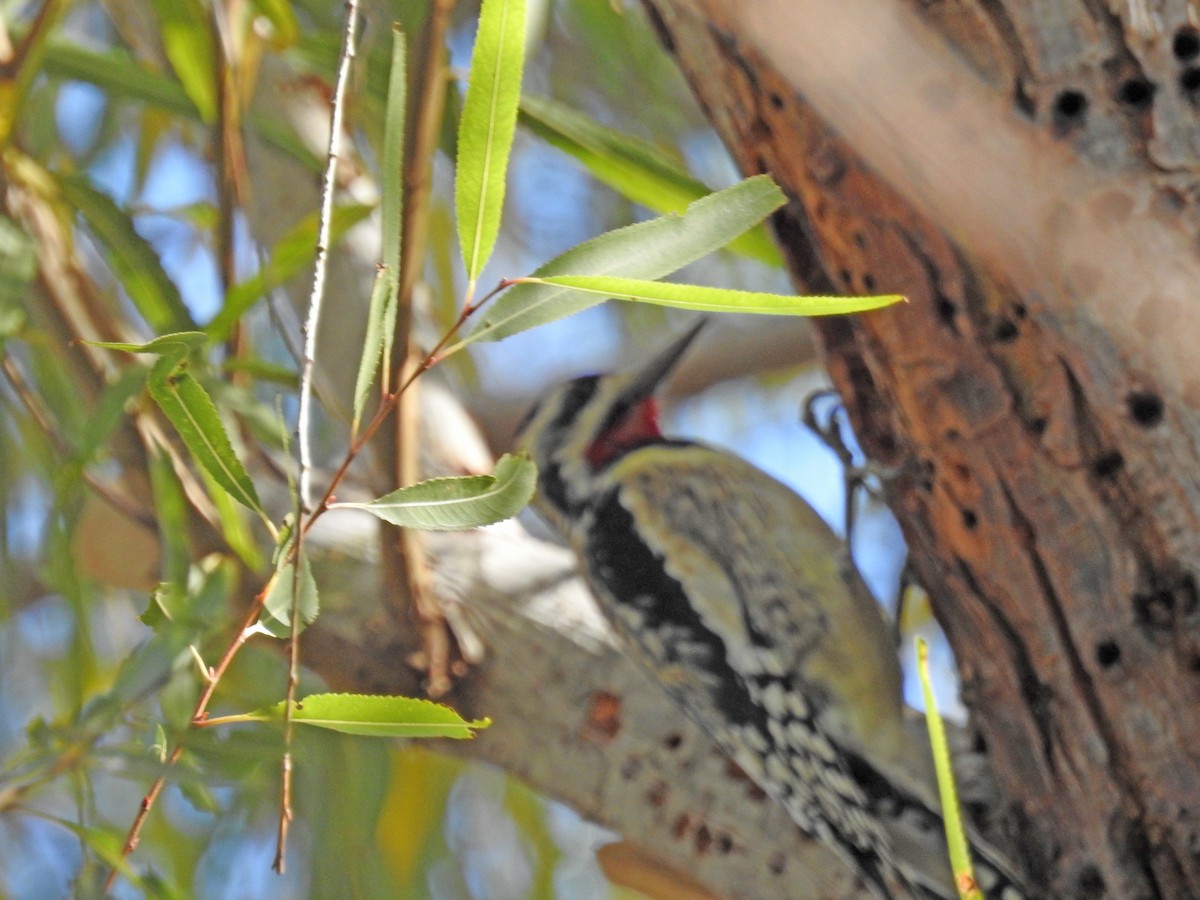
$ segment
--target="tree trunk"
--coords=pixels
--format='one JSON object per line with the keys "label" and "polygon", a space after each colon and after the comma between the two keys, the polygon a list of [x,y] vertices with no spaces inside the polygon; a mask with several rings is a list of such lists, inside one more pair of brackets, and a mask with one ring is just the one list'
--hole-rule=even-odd
{"label": "tree trunk", "polygon": [[1021,854],[1050,897],[1200,897],[1200,715],[1200,613],[1197,608],[1198,381],[1189,363],[1195,344],[1195,206],[1200,37],[1183,2],[1113,4],[976,2],[910,4],[853,0],[643,0],[657,28],[745,173],[770,172],[792,199],[774,221],[797,281],[809,291],[905,293],[907,307],[820,324],[828,366],[870,460],[899,473],[887,481],[888,501],[903,526],[914,564],[959,659],[964,695],[1006,797],[1004,815],[1019,826]]}

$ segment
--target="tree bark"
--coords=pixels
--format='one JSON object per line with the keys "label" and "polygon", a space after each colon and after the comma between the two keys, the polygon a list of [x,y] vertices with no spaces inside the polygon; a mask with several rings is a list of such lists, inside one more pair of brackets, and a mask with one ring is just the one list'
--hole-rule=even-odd
{"label": "tree bark", "polygon": [[1020,826],[1021,854],[1049,897],[1200,897],[1200,717],[1195,715],[1200,666],[1197,590],[1197,380],[1194,368],[1195,176],[1200,43],[1184,3],[1129,4],[980,2],[911,4],[892,1],[643,0],[658,29],[744,173],[770,172],[792,199],[774,222],[798,283],[813,291],[906,293],[906,307],[821,324],[828,365],[870,459],[901,473],[887,482],[887,495],[960,663],[964,695],[1005,793],[1005,815]]}

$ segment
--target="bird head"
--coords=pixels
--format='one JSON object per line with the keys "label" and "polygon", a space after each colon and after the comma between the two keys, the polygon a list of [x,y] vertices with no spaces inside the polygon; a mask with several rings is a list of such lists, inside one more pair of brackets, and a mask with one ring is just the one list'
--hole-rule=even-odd
{"label": "bird head", "polygon": [[517,448],[528,452],[539,468],[539,507],[561,527],[586,503],[596,486],[597,476],[612,462],[630,450],[661,439],[655,390],[670,374],[707,321],[703,319],[634,372],[584,376],[553,387],[535,403],[517,430]]}

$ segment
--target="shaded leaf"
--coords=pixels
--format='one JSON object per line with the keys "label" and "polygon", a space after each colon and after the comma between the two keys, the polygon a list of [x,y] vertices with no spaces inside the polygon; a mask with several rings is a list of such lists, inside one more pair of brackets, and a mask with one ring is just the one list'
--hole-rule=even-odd
{"label": "shaded leaf", "polygon": [[[405,35],[402,30],[394,26],[384,131],[383,169],[381,177],[382,263],[390,272],[390,290],[383,296],[379,327],[382,337],[380,356],[384,366],[383,383],[385,391],[390,389],[390,373],[388,369],[392,358],[402,272],[403,195],[404,147],[407,80]],[[372,320],[377,313],[374,296],[371,308]],[[371,352],[372,345],[368,341],[364,352]]]}
{"label": "shaded leaf", "polygon": [[391,306],[393,323],[395,314],[395,296],[397,285],[394,272],[389,266],[381,266],[377,271],[371,296],[363,348],[354,390],[351,434],[357,434],[367,396],[374,381],[384,354],[385,343],[390,346],[385,330],[387,325],[387,309]]}
{"label": "shaded leaf", "polygon": [[[542,278],[566,274],[654,279],[663,277],[717,249],[758,222],[785,202],[785,196],[768,176],[760,175],[691,203],[683,213],[669,215],[617,229],[580,244],[540,267],[533,276]],[[475,340],[495,340],[570,315],[601,302],[603,297],[579,294],[561,286],[527,284],[514,287],[495,300],[464,341],[447,350],[447,354]]]}
{"label": "shaded leaf", "polygon": [[33,240],[17,223],[7,216],[0,215],[0,308],[6,309],[11,308],[9,304],[20,304],[23,300],[27,289],[36,274],[37,264]]}
{"label": "shaded leaf", "polygon": [[291,637],[292,607],[293,601],[299,604],[299,625],[301,631],[316,618],[319,612],[319,600],[317,588],[307,556],[301,558],[299,586],[295,584],[296,565],[289,562],[280,568],[267,595],[258,624],[274,637],[285,639]]}
{"label": "shaded leaf", "polygon": [[150,394],[170,421],[193,456],[229,495],[243,505],[257,512],[263,512],[257,493],[247,471],[234,452],[223,422],[210,396],[190,373],[187,360],[163,356],[151,370],[148,384]]}
{"label": "shaded leaf", "polygon": [[94,346],[134,353],[153,353],[161,356],[151,369],[148,380],[149,393],[170,421],[193,456],[215,481],[238,502],[261,514],[263,509],[248,473],[234,452],[223,422],[210,396],[190,372],[188,358],[192,350],[204,344],[208,338],[203,332],[180,332],[163,336],[143,344],[115,342],[83,342]]}
{"label": "shaded leaf", "polygon": [[[474,731],[491,725],[488,719],[465,720],[457,712],[443,705],[420,699],[392,696],[349,694],[317,694],[297,702],[292,712],[292,721],[354,735],[387,737],[464,739],[474,737]],[[208,725],[258,721],[283,721],[286,700],[255,712],[210,719]]]}
{"label": "shaded leaf", "polygon": [[335,503],[330,508],[354,508],[363,509],[394,525],[429,530],[456,530],[491,524],[514,516],[529,503],[536,485],[537,467],[525,455],[505,455],[497,463],[493,475],[435,478],[393,492],[368,503]]}
{"label": "shaded leaf", "polygon": [[[612,188],[626,198],[659,213],[682,212],[688,204],[709,194],[710,190],[704,183],[691,176],[679,161],[646,142],[601,125],[589,116],[547,98],[524,96],[521,101],[519,121],[528,129],[578,161],[598,180]],[[780,254],[764,226],[759,224],[727,245],[729,250],[775,267],[783,266]]]}
{"label": "shaded leaf", "polygon": [[505,190],[505,178],[515,127],[524,57],[525,33],[525,0],[483,0],[459,130],[456,164],[455,199],[460,247],[469,278],[474,283],[491,253],[498,233]]}
{"label": "shaded leaf", "polygon": [[183,302],[177,287],[162,267],[158,253],[135,229],[131,216],[123,210],[107,195],[95,189],[84,176],[62,176],[58,182],[65,200],[83,216],[92,232],[108,251],[106,258],[114,274],[153,331],[168,332],[194,327],[191,316]]}

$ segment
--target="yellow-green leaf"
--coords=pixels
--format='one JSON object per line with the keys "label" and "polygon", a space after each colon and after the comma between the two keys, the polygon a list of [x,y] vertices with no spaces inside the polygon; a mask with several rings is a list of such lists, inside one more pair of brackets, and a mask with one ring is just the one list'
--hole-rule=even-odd
{"label": "yellow-green leaf", "polygon": [[852,296],[808,296],[775,294],[618,277],[561,275],[526,280],[526,283],[554,285],[587,294],[706,312],[815,316],[852,313],[877,309],[905,300],[902,295]]}
{"label": "yellow-green leaf", "polygon": [[[384,737],[465,739],[475,737],[474,732],[491,724],[488,719],[466,720],[449,707],[424,700],[395,696],[348,694],[320,694],[309,696],[293,705],[291,717],[293,722],[355,735]],[[286,700],[254,712],[211,719],[206,724],[210,725],[257,721],[276,722],[283,720]]]}
{"label": "yellow-green leaf", "polygon": [[[601,275],[648,279],[660,278],[720,248],[784,204],[786,197],[768,176],[761,174],[692,202],[683,213],[667,215],[612,231],[580,244],[540,267],[533,276],[543,278],[556,275]],[[493,341],[572,314],[601,302],[603,297],[575,292],[560,286],[520,284],[504,293],[488,308],[466,339],[444,352],[448,354],[475,340]]]}
{"label": "yellow-green leaf", "polygon": [[[659,213],[683,212],[690,203],[709,194],[711,189],[689,174],[680,162],[652,145],[631,136],[603,126],[587,115],[543,97],[524,96],[521,102],[519,121],[527,128],[576,160],[598,180],[612,188],[626,198]],[[760,224],[728,243],[728,250],[776,267],[783,266],[780,254],[764,225]]]}
{"label": "yellow-green leaf", "polygon": [[479,275],[492,251],[498,233],[504,197],[506,171],[515,128],[524,58],[526,0],[483,0],[459,131],[456,164],[455,202],[461,251],[469,279],[473,282]]}

